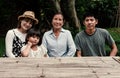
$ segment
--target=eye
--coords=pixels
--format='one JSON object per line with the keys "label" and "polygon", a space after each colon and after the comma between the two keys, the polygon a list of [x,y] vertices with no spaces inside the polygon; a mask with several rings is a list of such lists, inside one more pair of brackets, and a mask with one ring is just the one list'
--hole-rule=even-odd
{"label": "eye", "polygon": [[62,19],[59,19],[59,21],[62,21]]}
{"label": "eye", "polygon": [[86,22],[90,20],[88,19],[85,20]]}
{"label": "eye", "polygon": [[94,19],[89,19],[92,21],[94,21]]}
{"label": "eye", "polygon": [[33,24],[33,20],[32,20],[28,18],[27,18],[23,20],[27,22],[28,22],[32,25]]}
{"label": "eye", "polygon": [[35,38],[39,39],[41,37],[34,35],[33,38]]}
{"label": "eye", "polygon": [[54,18],[54,20],[59,20],[56,18]]}

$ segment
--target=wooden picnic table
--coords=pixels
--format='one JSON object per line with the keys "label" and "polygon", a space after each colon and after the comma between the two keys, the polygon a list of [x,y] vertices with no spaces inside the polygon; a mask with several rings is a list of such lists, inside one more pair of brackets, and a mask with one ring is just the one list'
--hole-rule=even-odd
{"label": "wooden picnic table", "polygon": [[22,57],[18,58],[0,58],[0,78],[120,78],[120,66],[119,57],[79,57],[63,57],[39,58],[35,58]]}

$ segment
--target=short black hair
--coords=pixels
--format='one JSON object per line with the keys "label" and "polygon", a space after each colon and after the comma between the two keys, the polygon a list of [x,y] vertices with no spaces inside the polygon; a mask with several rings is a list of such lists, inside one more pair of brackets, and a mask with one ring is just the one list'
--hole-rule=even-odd
{"label": "short black hair", "polygon": [[96,19],[98,19],[96,14],[92,12],[87,12],[83,15],[83,19],[84,21],[86,17],[90,17],[91,16],[95,18]]}
{"label": "short black hair", "polygon": [[28,41],[29,36],[30,37],[36,36],[40,38],[39,41],[38,45],[41,45],[42,41],[42,36],[40,30],[33,28],[32,28],[27,32],[26,41],[26,45]]}

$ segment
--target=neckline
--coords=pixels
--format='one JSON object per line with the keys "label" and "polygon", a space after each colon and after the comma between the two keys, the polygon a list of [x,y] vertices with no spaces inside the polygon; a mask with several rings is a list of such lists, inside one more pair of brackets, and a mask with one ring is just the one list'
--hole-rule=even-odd
{"label": "neckline", "polygon": [[95,34],[97,30],[95,27],[95,32],[94,30],[93,34],[88,34],[84,29],[85,34],[89,36],[91,36]]}

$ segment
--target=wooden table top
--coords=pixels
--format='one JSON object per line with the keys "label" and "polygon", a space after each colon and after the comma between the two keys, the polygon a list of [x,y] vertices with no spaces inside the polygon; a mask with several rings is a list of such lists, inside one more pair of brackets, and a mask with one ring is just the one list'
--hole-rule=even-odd
{"label": "wooden table top", "polygon": [[120,78],[120,66],[119,57],[79,57],[66,57],[48,58],[27,58],[22,57],[18,58],[0,58],[0,78]]}

